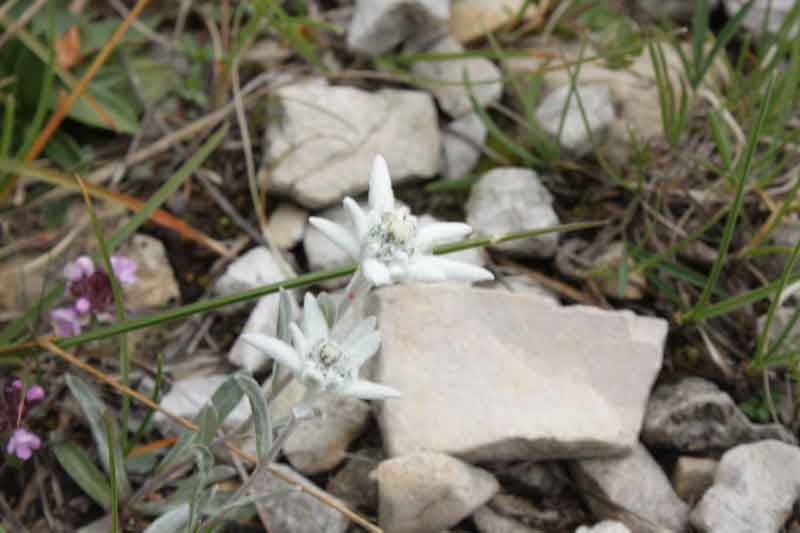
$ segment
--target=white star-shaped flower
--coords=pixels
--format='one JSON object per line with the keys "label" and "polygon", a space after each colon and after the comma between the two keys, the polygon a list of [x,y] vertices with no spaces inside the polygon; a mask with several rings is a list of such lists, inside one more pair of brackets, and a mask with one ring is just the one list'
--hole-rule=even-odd
{"label": "white star-shaped flower", "polygon": [[462,239],[473,231],[469,225],[461,223],[436,223],[420,228],[415,217],[405,208],[396,208],[388,167],[383,157],[378,154],[374,161],[370,177],[368,211],[364,211],[352,198],[345,198],[343,203],[352,223],[351,227],[346,227],[323,218],[310,217],[310,223],[357,261],[364,276],[376,287],[394,282],[459,280],[468,282],[491,280],[494,276],[483,268],[432,255],[433,248],[438,245]]}
{"label": "white star-shaped flower", "polygon": [[380,333],[375,330],[376,318],[370,317],[358,323],[349,332],[332,331],[315,297],[307,292],[305,296],[302,328],[293,322],[289,326],[292,337],[292,345],[277,338],[261,334],[246,334],[242,336],[245,341],[266,353],[291,371],[295,377],[309,388],[308,402],[318,393],[329,392],[364,399],[385,399],[399,396],[398,392],[390,387],[360,379],[359,370],[363,363],[376,353],[380,345]]}

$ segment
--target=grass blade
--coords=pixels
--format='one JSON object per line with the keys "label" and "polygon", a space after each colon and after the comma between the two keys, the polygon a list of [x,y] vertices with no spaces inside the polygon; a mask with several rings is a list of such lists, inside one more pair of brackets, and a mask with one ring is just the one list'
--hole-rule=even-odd
{"label": "grass blade", "polygon": [[727,258],[735,227],[744,204],[745,190],[753,160],[754,154],[762,135],[766,117],[771,102],[774,83],[774,78],[770,78],[766,93],[755,127],[752,132],[741,161],[737,166],[735,182],[737,186],[734,202],[728,214],[717,256],[706,284],[695,306],[687,315],[687,320],[695,320],[707,305],[712,292],[716,286],[723,267]]}

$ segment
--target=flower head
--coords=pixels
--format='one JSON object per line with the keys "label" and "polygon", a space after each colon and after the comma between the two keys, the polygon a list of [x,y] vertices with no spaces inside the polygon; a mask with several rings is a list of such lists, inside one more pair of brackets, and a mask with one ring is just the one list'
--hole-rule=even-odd
{"label": "flower head", "polygon": [[[85,314],[91,311],[98,313],[108,312],[113,303],[113,291],[110,277],[102,268],[96,268],[89,256],[80,256],[74,261],[67,264],[64,270],[64,274],[68,281],[67,292],[75,298],[74,309],[78,314]],[[130,284],[136,282],[136,263],[130,258],[123,256],[111,256],[110,260],[114,273],[122,284]]]}
{"label": "flower head", "polygon": [[77,312],[72,308],[58,308],[50,311],[50,317],[53,328],[57,336],[64,337],[77,335],[81,333],[81,325],[79,321]]}
{"label": "flower head", "polygon": [[26,460],[30,458],[32,454],[32,450],[38,449],[41,445],[39,437],[23,428],[17,428],[13,433],[11,438],[8,443],[6,449],[6,453],[15,455],[21,460]]}
{"label": "flower head", "polygon": [[394,282],[417,281],[443,281],[447,280],[478,281],[493,279],[493,275],[485,269],[432,255],[433,248],[437,245],[463,238],[472,231],[470,226],[462,223],[436,223],[420,228],[416,217],[403,207],[396,207],[387,165],[383,157],[378,154],[374,161],[370,179],[368,211],[364,211],[352,198],[345,198],[344,205],[351,219],[352,227],[348,228],[325,219],[314,217],[309,218],[310,223],[357,261],[365,277],[374,285],[379,286]]}
{"label": "flower head", "polygon": [[245,341],[262,350],[281,364],[291,370],[295,377],[311,389],[314,393],[329,392],[365,399],[382,399],[399,396],[398,392],[390,387],[359,379],[359,370],[365,361],[375,354],[380,344],[380,335],[375,329],[376,320],[373,316],[360,322],[349,332],[332,331],[314,295],[306,293],[304,303],[304,314],[301,326],[291,322],[289,326],[292,337],[291,344],[276,338],[261,334],[248,334],[241,336]]}

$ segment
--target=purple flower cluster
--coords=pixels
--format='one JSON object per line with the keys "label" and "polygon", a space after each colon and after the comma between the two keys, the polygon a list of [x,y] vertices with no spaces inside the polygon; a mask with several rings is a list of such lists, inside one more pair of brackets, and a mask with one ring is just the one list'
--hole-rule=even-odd
{"label": "purple flower cluster", "polygon": [[[74,299],[72,306],[54,309],[50,315],[53,328],[58,336],[71,336],[81,334],[81,317],[94,313],[95,316],[100,317],[110,312],[113,304],[113,293],[111,281],[108,273],[101,268],[95,266],[91,258],[87,256],[80,256],[74,261],[67,264],[64,270],[64,275],[68,282],[65,293]],[[114,274],[122,284],[133,284],[136,280],[136,263],[130,258],[123,256],[111,256],[110,260]]]}
{"label": "purple flower cluster", "polygon": [[16,379],[2,384],[2,404],[0,404],[0,434],[5,434],[11,432],[11,436],[6,446],[6,453],[15,455],[21,460],[26,460],[30,458],[33,451],[41,446],[41,440],[37,435],[22,426],[25,418],[33,405],[41,401],[44,397],[44,389],[38,385],[34,385],[23,392],[23,385],[21,380]]}

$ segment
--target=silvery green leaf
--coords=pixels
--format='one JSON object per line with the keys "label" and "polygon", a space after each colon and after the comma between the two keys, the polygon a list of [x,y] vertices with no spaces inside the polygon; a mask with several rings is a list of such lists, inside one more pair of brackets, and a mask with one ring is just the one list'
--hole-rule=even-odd
{"label": "silvery green leaf", "polygon": [[190,507],[188,503],[179,506],[167,512],[152,523],[143,533],[174,533],[181,530],[188,521],[190,512]]}
{"label": "silvery green leaf", "polygon": [[107,410],[103,415],[108,447],[106,450],[99,450],[99,453],[108,457],[109,463],[113,466],[114,474],[111,479],[115,483],[116,493],[111,496],[116,497],[116,501],[111,502],[114,506],[118,505],[120,501],[125,501],[130,495],[132,490],[127,478],[120,440],[120,430],[116,420]]}
{"label": "silvery green leaf", "polygon": [[84,451],[71,441],[62,440],[57,436],[51,436],[51,441],[55,455],[62,467],[82,490],[105,509],[109,509],[111,504],[111,492],[109,482]]}
{"label": "silvery green leaf", "polygon": [[275,491],[240,497],[235,501],[228,503],[219,509],[209,517],[209,522],[212,522],[222,515],[229,514],[230,511],[244,506],[261,502],[279,496],[288,495],[299,490],[291,487],[290,489]]}
{"label": "silvery green leaf", "polygon": [[330,330],[332,330],[336,320],[337,307],[333,299],[330,294],[326,292],[322,292],[317,296],[317,301],[321,309]]}
{"label": "silvery green leaf", "polygon": [[197,439],[199,445],[208,446],[214,438],[219,427],[220,423],[216,408],[213,403],[209,403],[202,408],[194,420],[199,428]]}
{"label": "silvery green leaf", "polygon": [[291,336],[289,332],[289,325],[293,319],[293,307],[292,298],[288,292],[281,288],[280,294],[278,314],[277,325],[277,337],[286,342],[291,342]]}
{"label": "silvery green leaf", "polygon": [[253,415],[255,431],[257,456],[260,462],[262,458],[266,456],[272,444],[272,430],[270,416],[266,398],[257,382],[251,377],[245,374],[239,373],[234,376],[242,391],[249,399]]}
{"label": "silvery green leaf", "polygon": [[[110,463],[108,453],[109,447],[102,415],[107,409],[82,380],[70,374],[66,374],[66,382],[71,392],[78,402],[89,423],[90,429],[94,438],[102,464],[106,474],[110,475]],[[120,459],[116,461],[116,467],[115,471],[119,493],[121,498],[130,494],[130,488],[124,468],[124,464],[119,453]],[[115,428],[117,422],[109,417]]]}
{"label": "silvery green leaf", "polygon": [[210,450],[205,446],[196,446],[193,450],[195,458],[197,472],[195,485],[192,489],[192,494],[190,502],[190,508],[187,531],[191,532],[195,531],[195,526],[199,521],[204,508],[202,494],[206,485],[213,464],[214,458]]}
{"label": "silvery green leaf", "polygon": [[[187,478],[179,480],[175,485],[175,490],[164,500],[141,502],[136,503],[133,507],[135,511],[144,515],[153,516],[158,516],[168,511],[185,503],[189,503],[199,482],[198,473]],[[206,477],[206,485],[215,483],[233,478],[236,474],[236,470],[232,467],[225,465],[216,465],[211,468]]]}
{"label": "silvery green leaf", "polygon": [[243,397],[243,393],[237,382],[231,377],[221,384],[214,393],[211,399],[211,403],[215,406],[218,419],[218,423],[221,425],[239,403]]}
{"label": "silvery green leaf", "polygon": [[197,437],[197,433],[188,429],[184,429],[181,433],[176,443],[162,460],[157,469],[157,473],[163,472],[163,471],[184,459],[190,448],[192,446],[196,443]]}

